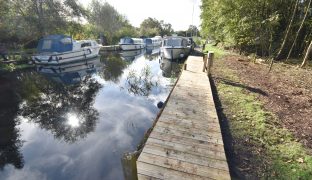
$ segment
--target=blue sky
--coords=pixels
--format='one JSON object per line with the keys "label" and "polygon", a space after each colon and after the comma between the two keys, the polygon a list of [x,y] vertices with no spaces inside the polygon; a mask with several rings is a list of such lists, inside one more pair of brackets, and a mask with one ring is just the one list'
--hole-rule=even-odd
{"label": "blue sky", "polygon": [[[199,27],[200,23],[200,6],[201,0],[106,0],[110,4],[116,8],[118,12],[126,16],[132,25],[139,27],[143,20],[149,17],[155,18],[159,20],[163,20],[167,23],[172,24],[174,30],[186,30],[192,23],[198,27]],[[93,0],[78,0],[86,7],[88,7],[88,4]],[[194,5],[194,15],[192,19],[193,9],[193,3]],[[105,0],[101,1],[105,2]]]}

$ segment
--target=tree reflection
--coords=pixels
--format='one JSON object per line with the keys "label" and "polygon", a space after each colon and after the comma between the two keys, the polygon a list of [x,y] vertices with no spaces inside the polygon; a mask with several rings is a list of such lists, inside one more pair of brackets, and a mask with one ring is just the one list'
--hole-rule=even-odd
{"label": "tree reflection", "polygon": [[127,88],[129,93],[131,93],[135,95],[145,96],[149,96],[152,90],[152,88],[158,86],[158,82],[154,80],[152,75],[151,70],[149,66],[145,66],[141,71],[141,73],[136,73],[136,71],[134,70],[130,70],[126,80],[126,88]]}
{"label": "tree reflection", "polygon": [[15,119],[18,108],[19,100],[16,94],[15,84],[13,84],[14,80],[10,79],[2,78],[0,76],[0,84],[1,82],[0,91],[1,96],[0,101],[0,170],[2,170],[6,164],[11,164],[15,166],[15,168],[21,169],[24,165],[23,155],[21,154],[20,149],[23,143],[19,138],[20,138],[19,130],[15,127],[19,124]]}
{"label": "tree reflection", "polygon": [[100,75],[103,79],[107,81],[111,81],[116,83],[119,82],[119,79],[122,74],[123,74],[123,70],[126,68],[128,63],[127,62],[122,60],[120,56],[121,55],[117,55],[109,54],[109,55],[101,57],[101,62],[104,63],[105,67],[101,74]]}
{"label": "tree reflection", "polygon": [[[102,86],[88,75],[78,84],[70,85],[66,85],[62,83],[56,83],[37,73],[30,73],[21,75],[22,87],[22,96],[25,101],[22,105],[20,111],[20,115],[32,122],[39,124],[41,128],[51,131],[54,136],[59,139],[62,139],[67,142],[72,143],[87,136],[87,134],[95,130],[96,123],[98,118],[98,112],[92,107],[94,99],[98,90],[102,87]],[[77,126],[73,126],[69,123],[70,119],[70,114],[75,115],[79,121]]]}

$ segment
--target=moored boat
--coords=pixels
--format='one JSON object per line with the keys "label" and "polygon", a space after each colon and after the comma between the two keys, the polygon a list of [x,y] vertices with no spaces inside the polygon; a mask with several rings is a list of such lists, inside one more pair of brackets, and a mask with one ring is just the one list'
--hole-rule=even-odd
{"label": "moored boat", "polygon": [[145,48],[145,43],[144,45],[143,39],[139,38],[135,38],[125,37],[126,38],[121,38],[120,41],[119,45],[121,49],[125,51],[128,50],[136,50]]}
{"label": "moored boat", "polygon": [[147,48],[150,47],[154,47],[161,46],[162,38],[160,36],[156,36],[152,38],[148,38],[144,39],[144,42]]}
{"label": "moored boat", "polygon": [[187,46],[188,44],[188,42],[186,38],[182,37],[166,37],[163,41],[161,49],[161,53],[163,58],[170,59],[178,59],[185,58],[188,54],[189,50]]}
{"label": "moored boat", "polygon": [[85,40],[77,41],[73,40],[70,36],[62,35],[50,35],[41,39],[38,44],[37,48],[38,54],[32,56],[33,61],[37,64],[44,64],[55,65],[74,62],[77,61],[89,59],[96,57],[99,55],[100,46],[96,41],[92,40]]}

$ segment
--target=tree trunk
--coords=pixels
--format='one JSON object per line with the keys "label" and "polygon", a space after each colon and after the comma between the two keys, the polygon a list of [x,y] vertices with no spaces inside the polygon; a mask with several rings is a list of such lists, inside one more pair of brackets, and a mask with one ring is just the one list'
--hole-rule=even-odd
{"label": "tree trunk", "polygon": [[295,44],[296,44],[296,41],[301,30],[304,24],[304,23],[309,11],[310,11],[310,7],[311,3],[312,0],[309,0],[309,2],[307,6],[307,9],[305,13],[304,17],[298,30],[295,36],[295,38],[292,45],[287,57],[286,60],[288,60],[291,54]]}
{"label": "tree trunk", "polygon": [[292,16],[289,24],[286,30],[286,33],[281,46],[278,52],[278,53],[274,59],[276,60],[280,60],[282,55],[283,50],[284,52],[285,45],[287,41],[291,27],[293,23],[293,22],[296,12],[299,2],[299,0],[296,0],[296,2],[295,6],[293,10]]}
{"label": "tree trunk", "polygon": [[312,49],[312,41],[311,39],[310,44],[308,48],[303,61],[301,65],[301,68],[307,65],[308,60],[310,56]]}

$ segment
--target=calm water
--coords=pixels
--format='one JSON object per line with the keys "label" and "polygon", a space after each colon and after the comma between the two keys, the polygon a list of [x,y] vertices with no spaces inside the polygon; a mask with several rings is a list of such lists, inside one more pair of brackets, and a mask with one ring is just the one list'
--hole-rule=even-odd
{"label": "calm water", "polygon": [[159,111],[156,104],[160,101],[165,101],[174,82],[179,68],[177,64],[167,60],[161,60],[157,50],[124,52],[120,54],[106,54],[99,58],[84,62],[52,67],[45,66],[12,75],[0,75],[0,179],[67,179],[124,179],[124,174],[121,159],[124,153],[134,151],[141,140],[146,130],[151,127],[153,121]]}

